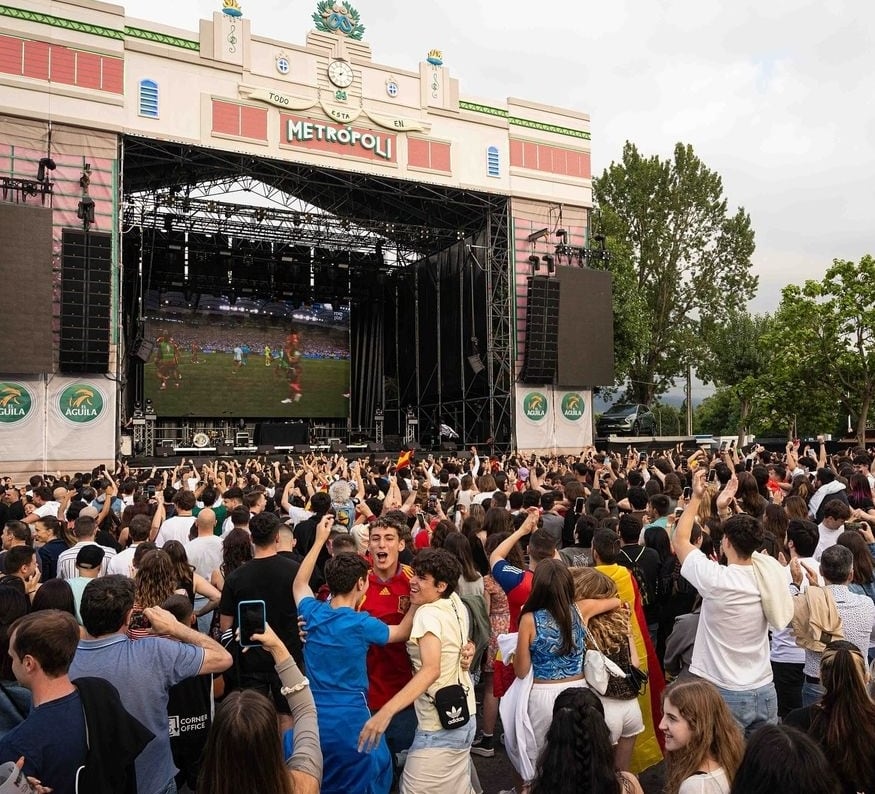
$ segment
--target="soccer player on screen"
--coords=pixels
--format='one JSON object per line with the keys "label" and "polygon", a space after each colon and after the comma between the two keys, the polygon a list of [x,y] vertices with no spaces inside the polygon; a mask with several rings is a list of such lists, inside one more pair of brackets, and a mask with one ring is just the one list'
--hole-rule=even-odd
{"label": "soccer player on screen", "polygon": [[281,401],[284,405],[300,401],[302,394],[300,383],[301,363],[300,339],[299,334],[296,330],[291,330],[284,343],[280,363],[285,369],[289,388],[289,396]]}
{"label": "soccer player on screen", "polygon": [[165,332],[156,339],[156,374],[161,383],[159,390],[166,390],[168,379],[173,378],[175,387],[179,388],[182,377],[178,370],[179,358],[179,349],[176,343],[170,335]]}

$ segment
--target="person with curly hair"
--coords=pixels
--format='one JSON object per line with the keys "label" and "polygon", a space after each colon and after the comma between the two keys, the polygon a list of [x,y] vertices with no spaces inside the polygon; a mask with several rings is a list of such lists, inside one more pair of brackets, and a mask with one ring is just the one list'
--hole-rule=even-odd
{"label": "person with curly hair", "polygon": [[225,579],[236,569],[253,558],[253,549],[250,535],[245,529],[234,528],[223,538],[222,551],[222,562],[220,568],[214,572],[211,578],[211,582],[219,591],[223,589]]}
{"label": "person with curly hair", "polygon": [[610,733],[605,722],[602,703],[594,692],[586,688],[569,688],[560,693],[555,700],[552,719],[546,737],[546,742],[538,760],[536,776],[530,785],[529,794],[644,794],[636,777],[629,772],[616,770]]}
{"label": "person with curly hair", "polygon": [[[605,695],[598,695],[603,707],[605,719],[611,735],[611,742],[615,749],[615,765],[618,770],[629,770],[632,754],[637,736],[645,730],[641,708],[637,698],[638,692],[630,688],[623,679],[612,678]],[[638,668],[639,660],[631,634],[631,618],[629,604],[624,604],[607,612],[593,616],[586,621],[586,627],[590,635],[590,646],[597,648],[627,673],[633,665]],[[592,568],[575,568],[571,571],[574,581],[576,600],[619,598],[617,586],[611,578]]]}
{"label": "person with curly hair", "polygon": [[162,606],[168,598],[178,591],[184,593],[178,586],[176,570],[168,553],[162,549],[156,549],[146,553],[141,561],[136,573],[135,582],[135,601],[126,632],[130,639],[135,640],[151,636],[151,625],[144,611],[150,607]]}
{"label": "person with curly hair", "polygon": [[195,571],[194,567],[189,563],[185,547],[179,541],[170,541],[164,545],[163,549],[170,557],[177,580],[177,589],[182,590],[194,607],[196,595],[206,599],[205,603],[195,612],[195,617],[200,617],[213,611],[218,605],[221,595],[221,591]]}
{"label": "person with curly hair", "polygon": [[659,727],[665,738],[667,769],[665,794],[728,794],[744,751],[744,740],[740,729],[728,707],[715,686],[701,679],[678,680],[665,689],[663,700],[663,717]]}

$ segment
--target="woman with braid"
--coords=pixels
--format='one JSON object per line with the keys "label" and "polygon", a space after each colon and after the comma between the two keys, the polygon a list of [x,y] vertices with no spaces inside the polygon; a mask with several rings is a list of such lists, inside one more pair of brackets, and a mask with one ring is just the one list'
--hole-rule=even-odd
{"label": "woman with braid", "polygon": [[554,704],[552,721],[546,736],[546,743],[538,761],[536,777],[531,784],[528,794],[644,794],[636,777],[628,772],[616,770],[610,734],[606,725],[601,701],[591,689],[574,687],[565,690],[558,695]]}

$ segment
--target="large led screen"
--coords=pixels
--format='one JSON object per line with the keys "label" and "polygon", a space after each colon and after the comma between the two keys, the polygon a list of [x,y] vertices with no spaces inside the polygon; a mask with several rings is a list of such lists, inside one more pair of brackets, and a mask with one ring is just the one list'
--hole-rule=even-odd
{"label": "large led screen", "polygon": [[168,417],[344,417],[349,415],[350,362],[349,307],[322,303],[294,308],[284,303],[269,303],[239,298],[232,304],[225,298],[200,297],[193,308],[181,295],[164,293],[156,306],[147,309],[144,349],[149,357],[144,366],[144,399],[151,399],[156,415]]}

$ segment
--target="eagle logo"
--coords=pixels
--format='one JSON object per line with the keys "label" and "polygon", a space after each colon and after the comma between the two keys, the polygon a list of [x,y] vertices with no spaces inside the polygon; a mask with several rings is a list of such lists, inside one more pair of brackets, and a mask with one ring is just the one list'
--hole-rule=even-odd
{"label": "eagle logo", "polygon": [[9,385],[5,385],[0,391],[0,407],[6,408],[11,404],[17,406],[21,406],[22,391],[16,387]]}

